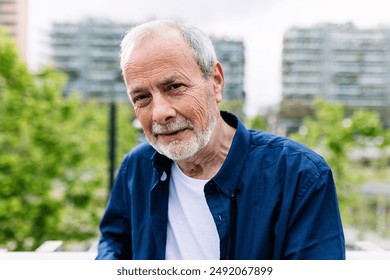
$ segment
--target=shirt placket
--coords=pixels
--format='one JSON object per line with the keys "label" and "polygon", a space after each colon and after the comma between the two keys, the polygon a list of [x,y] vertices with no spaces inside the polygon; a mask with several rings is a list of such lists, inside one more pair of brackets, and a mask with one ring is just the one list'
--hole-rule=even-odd
{"label": "shirt placket", "polygon": [[231,222],[232,198],[234,197],[229,197],[220,190],[215,182],[211,180],[205,186],[204,190],[207,203],[217,228],[218,233],[220,240],[220,259],[228,259],[230,255],[230,249],[232,244],[231,227]]}

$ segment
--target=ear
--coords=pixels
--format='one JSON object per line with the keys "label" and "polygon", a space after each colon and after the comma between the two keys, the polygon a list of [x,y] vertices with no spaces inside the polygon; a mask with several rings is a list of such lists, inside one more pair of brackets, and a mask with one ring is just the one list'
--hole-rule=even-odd
{"label": "ear", "polygon": [[222,101],[222,96],[224,88],[224,75],[222,66],[217,60],[214,65],[212,71],[210,75],[210,77],[213,87],[215,98],[215,99],[217,103],[221,103]]}

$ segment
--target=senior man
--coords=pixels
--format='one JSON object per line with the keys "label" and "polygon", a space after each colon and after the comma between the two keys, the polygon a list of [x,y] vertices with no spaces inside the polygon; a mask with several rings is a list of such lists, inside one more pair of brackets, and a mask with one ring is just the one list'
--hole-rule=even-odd
{"label": "senior man", "polygon": [[345,259],[345,245],[335,186],[330,169],[322,157],[300,144],[265,132],[247,130],[239,119],[233,114],[219,110],[224,87],[224,77],[222,65],[218,62],[211,40],[195,27],[175,21],[153,21],[135,27],[128,32],[121,43],[121,67],[129,98],[148,141],[135,148],[125,157],[113,186],[106,210],[100,225],[101,235],[96,259]]}

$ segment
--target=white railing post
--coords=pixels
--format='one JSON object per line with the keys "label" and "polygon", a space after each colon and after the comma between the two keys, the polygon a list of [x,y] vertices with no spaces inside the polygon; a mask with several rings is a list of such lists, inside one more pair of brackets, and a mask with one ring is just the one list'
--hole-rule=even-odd
{"label": "white railing post", "polygon": [[37,252],[52,252],[61,251],[62,245],[63,245],[63,241],[59,240],[48,240],[50,241],[46,241],[35,250]]}

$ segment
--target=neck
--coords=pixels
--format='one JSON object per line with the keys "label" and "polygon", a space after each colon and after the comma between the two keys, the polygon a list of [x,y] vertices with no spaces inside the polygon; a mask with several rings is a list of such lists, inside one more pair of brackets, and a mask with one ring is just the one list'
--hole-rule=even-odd
{"label": "neck", "polygon": [[218,172],[227,156],[232,143],[235,132],[235,129],[230,126],[220,117],[218,124],[215,129],[209,143],[202,149],[192,157],[187,159],[176,162],[182,171],[188,176],[197,179],[203,179],[207,180],[212,178]]}

